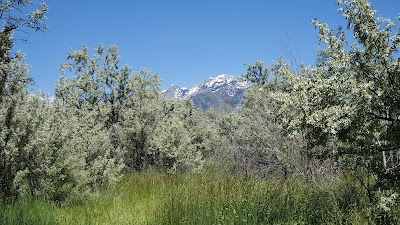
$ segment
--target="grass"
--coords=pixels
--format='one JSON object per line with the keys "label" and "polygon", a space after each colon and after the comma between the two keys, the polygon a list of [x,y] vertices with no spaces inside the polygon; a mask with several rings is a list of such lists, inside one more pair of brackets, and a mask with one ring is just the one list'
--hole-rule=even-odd
{"label": "grass", "polygon": [[24,201],[18,201],[12,204],[0,206],[0,224],[146,224],[367,224],[373,220],[367,197],[363,191],[347,181],[338,181],[334,183],[319,182],[310,184],[300,179],[293,178],[285,182],[274,179],[245,179],[215,174],[173,175],[155,172],[146,172],[126,175],[119,183],[90,200],[75,205],[57,206],[52,203],[38,200]]}

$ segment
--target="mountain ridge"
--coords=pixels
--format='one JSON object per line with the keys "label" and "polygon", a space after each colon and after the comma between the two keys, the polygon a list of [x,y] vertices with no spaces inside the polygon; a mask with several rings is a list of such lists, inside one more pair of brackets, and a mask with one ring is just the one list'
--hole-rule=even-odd
{"label": "mountain ridge", "polygon": [[235,110],[240,107],[242,102],[245,89],[249,87],[250,83],[236,76],[228,74],[222,74],[215,77],[211,77],[188,88],[184,87],[179,87],[175,85],[169,86],[167,90],[163,90],[162,93],[166,99],[191,99],[194,103],[195,107],[205,110],[212,108],[218,111],[231,111]]}

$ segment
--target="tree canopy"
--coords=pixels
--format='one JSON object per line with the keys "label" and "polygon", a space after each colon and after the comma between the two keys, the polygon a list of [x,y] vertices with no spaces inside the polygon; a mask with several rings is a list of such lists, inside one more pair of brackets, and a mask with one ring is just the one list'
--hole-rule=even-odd
{"label": "tree canopy", "polygon": [[[331,29],[328,25],[317,20],[312,21],[319,32],[319,39],[322,49],[318,54],[316,66],[302,66],[300,70],[296,71],[291,70],[287,64],[280,60],[271,67],[264,68],[260,62],[249,66],[248,72],[245,77],[258,85],[260,91],[269,101],[273,102],[273,113],[286,132],[291,135],[304,137],[306,150],[321,158],[334,159],[340,168],[350,170],[368,191],[371,201],[375,201],[375,197],[383,194],[395,197],[399,187],[400,167],[399,155],[400,143],[400,106],[399,102],[400,74],[400,62],[398,51],[400,44],[400,38],[398,18],[393,21],[379,16],[367,0],[353,0],[349,1],[338,1],[341,13],[347,21],[347,30],[340,27],[336,30]],[[349,44],[346,34],[352,33],[356,42]],[[367,174],[367,178],[372,177],[366,180],[363,174]]]}

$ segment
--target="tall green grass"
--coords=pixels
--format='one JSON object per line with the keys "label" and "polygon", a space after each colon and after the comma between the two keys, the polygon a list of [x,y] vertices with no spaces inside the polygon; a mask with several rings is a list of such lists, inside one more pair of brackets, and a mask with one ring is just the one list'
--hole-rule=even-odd
{"label": "tall green grass", "polygon": [[148,224],[367,224],[373,222],[372,209],[369,205],[367,196],[359,187],[348,181],[342,180],[331,183],[323,182],[307,183],[300,179],[292,178],[287,181],[282,181],[272,178],[266,179],[240,178],[216,174],[173,175],[155,172],[145,172],[126,175],[117,185],[100,193],[92,199],[73,205],[57,205],[53,203],[37,200],[24,201],[20,200],[12,204],[0,205],[0,224]]}
{"label": "tall green grass", "polygon": [[155,224],[368,224],[370,212],[367,199],[362,190],[339,182],[335,184],[329,183],[308,184],[298,179],[293,179],[283,182],[272,178],[267,180],[245,179],[216,175],[191,175],[177,178],[176,182],[172,184],[173,188],[163,206],[155,218]]}

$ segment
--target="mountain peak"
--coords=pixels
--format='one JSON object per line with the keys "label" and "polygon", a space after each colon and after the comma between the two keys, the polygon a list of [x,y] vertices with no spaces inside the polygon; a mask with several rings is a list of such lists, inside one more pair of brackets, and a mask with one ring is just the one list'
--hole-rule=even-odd
{"label": "mountain peak", "polygon": [[209,77],[208,80],[212,79],[213,80],[229,80],[236,79],[237,77],[233,75],[227,74],[221,74],[214,78],[213,77]]}
{"label": "mountain peak", "polygon": [[162,92],[164,96],[168,99],[183,99],[188,98],[192,99],[196,107],[204,109],[213,108],[220,110],[226,111],[230,111],[236,108],[241,104],[244,92],[245,89],[251,85],[248,82],[244,81],[238,77],[228,74],[221,74],[214,78],[210,77],[202,82],[194,85],[189,88],[181,88],[175,85],[171,85],[168,89]]}

